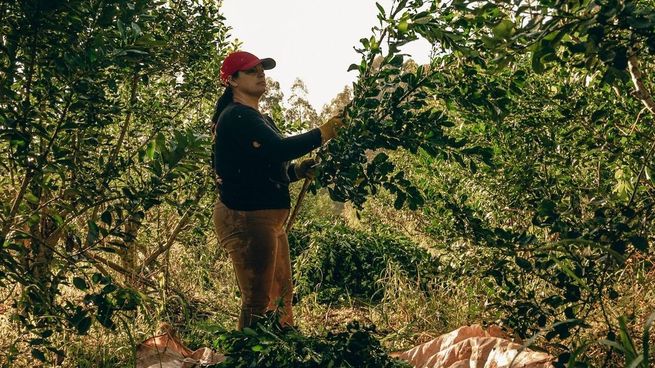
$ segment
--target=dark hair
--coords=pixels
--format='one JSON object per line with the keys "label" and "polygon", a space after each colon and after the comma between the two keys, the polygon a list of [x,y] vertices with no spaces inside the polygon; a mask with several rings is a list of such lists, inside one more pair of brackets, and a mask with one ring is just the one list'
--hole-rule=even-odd
{"label": "dark hair", "polygon": [[231,87],[227,86],[222,94],[217,101],[215,107],[214,112],[211,119],[212,127],[212,132],[214,135],[219,116],[228,105],[233,102],[233,91]]}
{"label": "dark hair", "polygon": [[[228,84],[225,88],[224,92],[219,98],[216,103],[215,107],[214,112],[211,119],[212,127],[212,135],[214,138],[217,123],[220,116],[223,111],[229,104],[233,102],[233,92],[232,87]],[[237,77],[239,72],[238,71],[231,75],[233,77]]]}
{"label": "dark hair", "polygon": [[[214,112],[211,119],[212,147],[212,154],[211,159],[212,163],[212,167],[215,168],[215,157],[216,131],[218,120],[221,114],[228,105],[233,102],[234,98],[233,90],[231,86],[227,85],[223,93],[218,99],[215,106]],[[238,71],[232,75],[237,77]]]}

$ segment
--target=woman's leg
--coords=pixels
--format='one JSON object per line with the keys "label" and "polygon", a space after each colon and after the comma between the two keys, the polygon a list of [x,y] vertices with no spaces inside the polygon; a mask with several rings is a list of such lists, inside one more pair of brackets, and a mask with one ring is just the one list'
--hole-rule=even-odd
{"label": "woman's leg", "polygon": [[275,310],[282,304],[281,310],[279,310],[280,316],[280,324],[293,326],[292,300],[293,296],[292,272],[291,267],[289,246],[287,234],[282,229],[277,238],[277,249],[275,267],[275,272],[273,284],[271,289],[269,310]]}
{"label": "woman's leg", "polygon": [[264,315],[270,302],[270,291],[273,283],[275,270],[275,260],[278,240],[276,228],[268,221],[258,221],[257,214],[229,209],[220,203],[216,205],[214,213],[214,221],[219,241],[226,249],[232,261],[241,295],[241,311],[238,325],[239,329],[252,325],[257,318]]}

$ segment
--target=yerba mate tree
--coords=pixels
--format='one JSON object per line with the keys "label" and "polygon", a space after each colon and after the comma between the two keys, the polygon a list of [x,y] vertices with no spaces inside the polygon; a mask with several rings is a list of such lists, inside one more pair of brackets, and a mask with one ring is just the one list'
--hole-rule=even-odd
{"label": "yerba mate tree", "polygon": [[[3,300],[13,300],[16,321],[35,358],[45,360],[44,347],[60,355],[64,353],[49,342],[54,333],[65,331],[86,335],[94,321],[108,328],[116,328],[121,317],[117,312],[134,311],[142,298],[138,292],[118,285],[158,286],[146,276],[157,272],[158,257],[167,250],[189,220],[211,184],[208,164],[209,140],[205,122],[215,93],[217,69],[230,46],[227,42],[227,29],[215,3],[200,1],[53,1],[31,0],[0,3],[0,186],[0,282]],[[108,270],[123,276],[124,283],[117,284]],[[156,223],[166,222],[167,231],[157,231]]]}
{"label": "yerba mate tree", "polygon": [[[362,55],[361,63],[351,65],[349,69],[359,72],[359,79],[353,86],[353,100],[344,110],[345,129],[320,155],[322,163],[318,181],[328,188],[333,199],[343,201],[348,200],[360,207],[369,195],[375,194],[382,186],[396,196],[395,207],[400,208],[406,204],[414,210],[423,203],[422,194],[406,179],[403,171],[395,170],[395,166],[383,149],[402,149],[415,154],[421,150],[433,156],[463,162],[464,158],[489,163],[490,152],[482,147],[468,144],[465,138],[454,139],[444,131],[453,124],[428,90],[438,88],[443,73],[458,64],[455,58],[437,58],[430,65],[406,66],[407,56],[398,50],[402,45],[415,39],[419,36],[410,26],[422,24],[431,18],[425,1],[399,1],[388,12],[378,5],[379,26],[373,28],[375,35],[361,39],[361,46],[355,49]],[[435,42],[435,50],[440,52],[451,51],[450,44]]]}
{"label": "yerba mate tree", "polygon": [[[362,63],[352,67],[360,72],[351,105],[346,109],[346,128],[322,155],[324,164],[319,179],[336,200],[349,200],[359,207],[382,186],[396,195],[396,209],[408,202],[411,209],[423,206],[425,214],[439,214],[431,222],[453,225],[438,231],[449,236],[443,242],[465,242],[480,262],[452,272],[479,275],[488,286],[489,309],[523,338],[540,333],[548,340],[566,344],[552,346],[561,364],[572,363],[588,344],[575,351],[580,335],[593,326],[606,334],[607,342],[625,357],[627,364],[647,364],[649,323],[644,324],[643,344],[633,345],[626,338],[625,322],[616,329],[621,293],[629,288],[626,274],[647,272],[652,265],[651,241],[655,200],[651,178],[654,141],[652,89],[655,17],[654,2],[556,1],[528,2],[488,1],[481,2],[461,1],[448,2],[398,1],[391,12],[379,9],[380,24],[374,37],[362,40]],[[436,50],[431,65],[403,69],[404,57],[398,54],[398,46],[421,36],[431,42]],[[434,173],[433,178],[397,170],[386,152],[401,148],[418,155]],[[612,350],[607,349],[603,364],[613,361]]]}

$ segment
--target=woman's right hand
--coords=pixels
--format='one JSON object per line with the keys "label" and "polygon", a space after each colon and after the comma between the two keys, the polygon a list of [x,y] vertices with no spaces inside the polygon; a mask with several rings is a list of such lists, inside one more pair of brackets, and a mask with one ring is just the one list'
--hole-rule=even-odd
{"label": "woman's right hand", "polygon": [[343,124],[342,119],[338,116],[334,116],[327,121],[319,127],[321,134],[322,144],[324,144],[331,139],[337,136],[337,131]]}

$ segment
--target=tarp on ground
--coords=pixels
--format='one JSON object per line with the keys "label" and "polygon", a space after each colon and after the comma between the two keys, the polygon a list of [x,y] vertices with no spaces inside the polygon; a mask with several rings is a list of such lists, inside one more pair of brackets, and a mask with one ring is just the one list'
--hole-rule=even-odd
{"label": "tarp on ground", "polygon": [[160,328],[161,334],[150,338],[138,345],[137,350],[137,361],[136,368],[185,368],[200,367],[221,362],[225,359],[223,355],[217,353],[205,347],[193,351],[183,345],[171,327],[165,324]]}
{"label": "tarp on ground", "polygon": [[[548,354],[527,349],[521,344],[513,342],[498,326],[492,326],[485,329],[478,325],[462,327],[405,351],[390,354],[408,362],[417,368],[552,368],[554,357]],[[226,357],[207,348],[202,348],[192,351],[182,344],[171,328],[164,328],[162,333],[147,340],[140,344],[137,349],[137,368],[189,368],[215,364],[223,361]]]}
{"label": "tarp on ground", "polygon": [[541,368],[551,368],[554,357],[548,354],[527,349],[523,345],[511,341],[509,337],[498,326],[491,326],[485,330],[479,325],[461,327],[449,333],[445,334],[425,343],[403,352],[393,353],[392,355],[408,362],[417,368]]}

